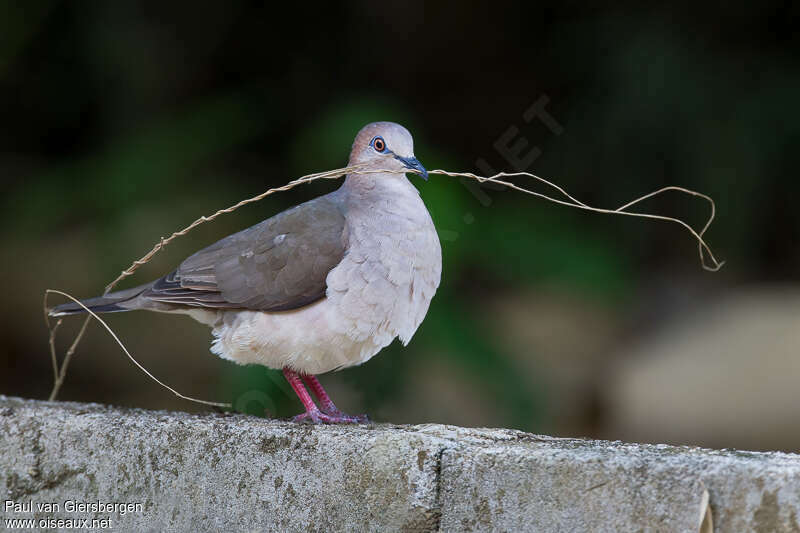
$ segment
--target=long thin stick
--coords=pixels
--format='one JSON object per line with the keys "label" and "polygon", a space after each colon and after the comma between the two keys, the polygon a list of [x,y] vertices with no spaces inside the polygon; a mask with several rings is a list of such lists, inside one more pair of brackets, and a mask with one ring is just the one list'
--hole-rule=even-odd
{"label": "long thin stick", "polygon": [[[185,396],[161,381],[152,374],[134,358],[111,328],[96,314],[77,299],[70,295],[64,292],[52,289],[47,289],[46,294],[52,293],[63,296],[71,300],[85,310],[90,316],[98,321],[108,332],[132,362],[150,378],[163,387],[169,390],[179,397],[183,399],[211,406],[226,408],[230,408],[232,404],[224,403],[212,402]],[[73,348],[79,339],[80,335],[73,344]],[[62,372],[64,372],[64,365],[62,365]]]}
{"label": "long thin stick", "polygon": [[48,294],[46,291],[43,296],[43,306],[44,320],[49,332],[49,351],[50,351],[52,367],[54,375],[54,382],[57,381],[59,373],[59,367],[57,359],[55,344],[55,339],[56,333],[61,324],[63,319],[59,318],[54,326],[50,326],[49,311],[47,303],[48,298]]}
{"label": "long thin stick", "polygon": [[[62,362],[61,368],[55,380],[53,388],[49,397],[49,401],[54,401],[65,379],[67,368],[87,328],[90,321],[90,317],[86,317],[77,335],[67,351]],[[52,336],[54,345],[55,333],[54,331],[51,336]]]}
{"label": "long thin stick", "polygon": [[[608,214],[614,214],[667,221],[681,225],[697,240],[701,265],[705,270],[717,271],[725,264],[716,259],[712,251],[703,238],[704,234],[710,226],[715,216],[715,203],[712,198],[705,194],[678,186],[668,186],[637,198],[615,209],[606,209],[589,206],[575,199],[558,186],[538,176],[527,172],[507,173],[499,173],[490,177],[484,177],[469,173],[452,172],[436,169],[427,172],[431,174],[439,174],[454,177],[468,177],[481,182],[490,182],[502,185],[527,194],[541,198],[554,203],[592,212]],[[678,191],[705,199],[710,205],[710,214],[703,228],[698,232],[683,220],[668,216],[626,211],[629,207],[668,191]],[[525,188],[504,180],[496,179],[500,176],[507,177],[521,176],[532,177],[552,187],[567,196],[571,201],[560,200]],[[711,259],[712,265],[707,265],[705,259],[705,253]]]}
{"label": "long thin stick", "polygon": [[[704,194],[677,186],[668,186],[635,199],[615,209],[596,208],[579,201],[559,186],[543,178],[527,172],[506,173],[502,172],[489,177],[479,176],[472,173],[452,172],[436,169],[428,173],[456,177],[464,177],[476,180],[481,183],[486,182],[496,183],[557,204],[598,213],[613,214],[666,221],[681,225],[696,239],[702,268],[712,271],[719,270],[725,263],[716,259],[712,251],[703,238],[715,217],[715,204],[712,198]],[[210,406],[230,407],[230,404],[206,401],[185,396],[157,379],[132,357],[121,341],[106,323],[74,297],[60,291],[49,289],[45,292],[44,303],[45,320],[50,331],[49,343],[55,382],[49,400],[55,399],[63,383],[68,365],[92,317],[98,320],[111,335],[131,360],[149,377],[181,398]],[[111,291],[119,282],[132,275],[138,268],[151,260],[158,252],[175,239],[185,235],[201,224],[212,221],[223,214],[230,213],[243,206],[260,200],[277,192],[287,191],[298,185],[321,179],[335,179],[347,174],[359,174],[375,172],[394,173],[418,172],[416,171],[365,170],[362,164],[308,175],[292,181],[283,186],[270,189],[254,197],[243,200],[227,208],[219,210],[209,216],[202,216],[183,229],[173,233],[167,238],[162,237],[147,254],[135,261],[105,288],[105,294]],[[662,215],[628,211],[634,205],[669,191],[676,191],[702,198],[710,204],[710,214],[705,224],[699,232],[681,219]],[[63,295],[83,307],[89,314],[66,354],[60,368],[57,361],[55,346],[55,334],[61,323],[60,318],[52,328],[48,318],[47,297],[50,293]],[[557,199],[498,178],[517,176],[530,177],[552,188],[562,194],[567,200]],[[706,253],[711,261],[711,265],[706,264]]]}

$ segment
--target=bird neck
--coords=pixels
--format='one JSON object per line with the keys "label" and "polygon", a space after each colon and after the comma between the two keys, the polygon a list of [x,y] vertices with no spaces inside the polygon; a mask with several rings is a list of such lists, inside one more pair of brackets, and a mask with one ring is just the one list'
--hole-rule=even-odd
{"label": "bird neck", "polygon": [[389,194],[394,195],[409,193],[413,193],[418,195],[418,191],[411,183],[404,174],[382,173],[376,173],[372,174],[349,174],[342,185],[342,189],[352,194],[360,196],[383,195]]}

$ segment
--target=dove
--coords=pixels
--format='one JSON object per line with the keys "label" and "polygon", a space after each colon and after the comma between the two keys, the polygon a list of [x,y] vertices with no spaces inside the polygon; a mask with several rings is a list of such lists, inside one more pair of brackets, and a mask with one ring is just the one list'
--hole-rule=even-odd
{"label": "dove", "polygon": [[[414,155],[412,135],[403,126],[390,122],[374,122],[363,127],[355,137],[348,164],[360,169],[347,175],[339,189],[289,209],[194,253],[164,277],[140,286],[81,301],[84,306],[96,313],[138,310],[186,314],[213,329],[212,353],[241,365],[256,364],[281,370],[306,410],[292,419],[298,422],[325,423],[367,423],[366,415],[353,416],[340,412],[315,376],[365,363],[398,337],[405,347],[425,317],[441,279],[441,247],[434,223],[415,186],[406,178],[406,173],[417,174],[427,181],[428,173]],[[48,313],[55,317],[86,312],[75,302],[54,307]]]}

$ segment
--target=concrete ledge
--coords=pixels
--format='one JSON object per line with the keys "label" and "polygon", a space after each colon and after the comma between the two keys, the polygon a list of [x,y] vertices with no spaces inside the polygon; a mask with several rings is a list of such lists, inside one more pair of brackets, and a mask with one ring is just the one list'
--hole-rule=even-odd
{"label": "concrete ledge", "polygon": [[[716,531],[800,531],[800,455],[727,451],[542,437],[509,430],[467,429],[442,425],[349,427],[311,427],[234,415],[196,415],[110,408],[98,405],[41,402],[0,396],[0,520],[17,518],[50,519],[108,519],[113,530],[126,531],[399,531],[489,531],[699,531],[703,491],[708,491]],[[97,502],[141,505],[127,512],[97,508]],[[96,505],[81,511],[65,508],[66,500]],[[43,503],[58,503],[61,510],[36,509]],[[34,504],[30,512],[12,505]]]}

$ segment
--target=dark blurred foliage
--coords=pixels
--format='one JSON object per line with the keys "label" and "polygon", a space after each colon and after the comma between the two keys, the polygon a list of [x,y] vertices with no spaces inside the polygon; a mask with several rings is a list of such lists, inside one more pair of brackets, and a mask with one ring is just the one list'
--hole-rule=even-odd
{"label": "dark blurred foliage", "polygon": [[[307,173],[344,166],[354,134],[366,122],[389,119],[406,125],[415,136],[416,154],[427,167],[479,172],[479,157],[498,170],[515,170],[494,145],[512,127],[542,154],[526,169],[549,178],[591,204],[612,208],[655,188],[674,184],[702,190],[717,199],[719,216],[708,240],[728,265],[717,275],[700,270],[693,240],[676,225],[583,213],[488,187],[479,195],[455,179],[438,176],[418,185],[440,231],[444,256],[443,283],[422,326],[408,348],[394,344],[364,366],[323,378],[349,410],[367,410],[381,421],[474,423],[563,433],[595,434],[604,415],[592,380],[580,388],[580,407],[565,412],[560,401],[555,340],[523,345],[509,341],[506,326],[519,321],[509,302],[568,301],[581,310],[570,334],[591,356],[576,363],[601,380],[605,353],[647,332],[687,300],[750,281],[795,281],[800,265],[800,217],[795,206],[800,132],[797,5],[789,3],[688,3],[681,7],[645,8],[639,3],[397,3],[363,2],[284,5],[256,2],[0,2],[0,175],[2,179],[2,271],[6,295],[0,324],[4,357],[0,393],[45,397],[52,382],[40,305],[45,287],[61,288],[79,296],[92,296],[161,237],[212,211]],[[277,372],[233,366],[208,354],[209,331],[186,318],[141,313],[110,316],[109,321],[146,367],[187,394],[234,401],[240,410],[286,417],[300,408]],[[92,325],[60,397],[139,406],[192,409],[139,374],[98,327]],[[247,207],[181,239],[139,272],[133,284],[165,273],[188,254],[214,240],[337,186],[318,182]],[[648,209],[701,221],[707,212],[700,201],[672,194],[646,204]],[[557,136],[540,120],[525,121],[522,114],[543,95],[549,99],[546,109],[564,129]],[[610,341],[582,334],[611,316]],[[63,350],[79,320],[69,320],[59,338]],[[550,310],[530,322],[546,323]]]}

